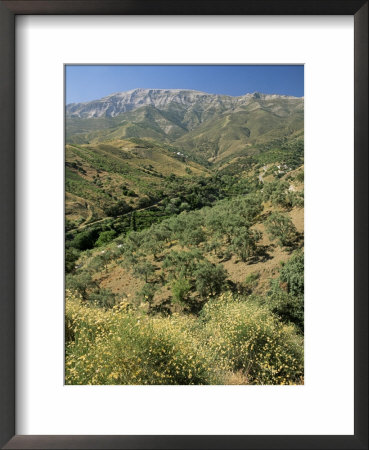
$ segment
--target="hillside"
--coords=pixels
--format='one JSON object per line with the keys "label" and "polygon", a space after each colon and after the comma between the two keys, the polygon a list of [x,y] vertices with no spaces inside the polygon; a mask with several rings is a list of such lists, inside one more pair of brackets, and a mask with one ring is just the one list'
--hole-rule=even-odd
{"label": "hillside", "polygon": [[303,332],[304,328],[304,134],[303,99],[275,95],[249,94],[233,97],[182,90],[152,90],[136,89],[87,103],[66,105],[66,243],[65,258],[66,280],[66,384],[302,384],[304,380]]}
{"label": "hillside", "polygon": [[136,140],[108,140],[103,143],[76,145],[66,144],[66,217],[72,223],[78,224],[83,218],[83,223],[100,219],[109,215],[108,210],[119,204],[127,204],[126,209],[139,209],[158,202],[161,196],[170,193],[170,180],[164,181],[170,177],[186,177],[190,174],[197,175],[206,175],[208,170],[196,163],[188,160],[173,150],[148,142]]}
{"label": "hillside", "polygon": [[253,147],[259,142],[267,142],[276,138],[295,134],[303,130],[303,99],[299,98],[255,93],[237,97],[214,95],[194,91],[137,89],[133,91],[115,94],[93,102],[66,105],[67,127],[67,143],[94,143],[112,139],[143,138],[170,143],[182,151],[186,151],[192,156],[206,160],[214,161],[225,156],[242,151],[251,154],[256,151]]}
{"label": "hillside", "polygon": [[134,209],[156,203],[157,196],[163,193],[163,180],[170,176],[184,177],[209,174],[211,167],[220,167],[239,158],[248,158],[247,164],[259,159],[259,154],[271,152],[267,145],[286,146],[286,141],[294,143],[303,137],[303,99],[275,95],[249,94],[239,97],[212,95],[196,91],[136,89],[132,91],[114,94],[100,100],[79,104],[69,104],[66,108],[66,214],[68,220],[74,227],[86,222],[92,222],[107,216],[106,210],[114,206],[119,200],[124,200]]}

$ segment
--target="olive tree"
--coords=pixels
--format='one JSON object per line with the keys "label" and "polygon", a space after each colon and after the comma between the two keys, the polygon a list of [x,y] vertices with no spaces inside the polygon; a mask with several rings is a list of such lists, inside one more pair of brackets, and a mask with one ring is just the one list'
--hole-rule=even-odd
{"label": "olive tree", "polygon": [[243,262],[247,262],[247,259],[255,255],[257,248],[257,243],[261,237],[261,232],[254,230],[252,230],[248,227],[243,227],[238,229],[232,239],[231,244],[231,248],[234,253],[240,257]]}
{"label": "olive tree", "polygon": [[134,267],[133,265],[133,273],[135,276],[142,277],[144,278],[146,283],[148,282],[148,278],[155,272],[155,266],[148,261],[140,261],[142,262],[138,262]]}
{"label": "olive tree", "polygon": [[66,277],[66,288],[81,295],[82,298],[85,302],[88,298],[88,291],[94,287],[96,287],[96,282],[92,278],[90,273],[86,271],[83,271],[76,274],[68,274]]}
{"label": "olive tree", "polygon": [[270,215],[266,221],[265,226],[271,240],[277,240],[277,243],[281,246],[290,246],[296,237],[297,231],[291,219],[287,215],[277,212]]}
{"label": "olive tree", "polygon": [[213,296],[217,294],[222,290],[224,283],[227,278],[227,273],[222,265],[215,265],[210,262],[206,260],[199,263],[194,273],[196,289],[200,295],[200,296],[204,298],[210,295]]}

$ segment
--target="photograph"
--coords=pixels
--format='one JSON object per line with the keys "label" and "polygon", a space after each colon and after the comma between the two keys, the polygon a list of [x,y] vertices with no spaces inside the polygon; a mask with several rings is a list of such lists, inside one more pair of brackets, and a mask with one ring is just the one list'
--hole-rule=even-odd
{"label": "photograph", "polygon": [[68,64],[64,65],[65,259],[65,361],[64,384],[69,385],[304,385],[304,65],[281,65],[104,65]]}
{"label": "photograph", "polygon": [[1,251],[0,354],[0,448],[141,449],[217,449],[368,449],[368,207],[368,102],[368,0],[319,1],[167,2],[28,0],[0,0],[0,91]]}

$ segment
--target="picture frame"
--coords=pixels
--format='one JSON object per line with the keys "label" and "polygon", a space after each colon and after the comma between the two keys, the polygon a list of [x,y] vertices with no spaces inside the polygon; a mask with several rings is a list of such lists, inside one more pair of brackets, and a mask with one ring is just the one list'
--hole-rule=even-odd
{"label": "picture frame", "polygon": [[[64,1],[60,0],[26,1],[11,0],[0,2],[0,94],[1,101],[0,116],[0,197],[1,237],[0,280],[1,292],[0,315],[0,377],[0,445],[7,449],[40,448],[94,448],[151,449],[155,448],[180,449],[240,449],[244,448],[263,449],[368,449],[368,279],[368,111],[368,3],[363,0],[323,0],[318,2],[309,0],[282,0],[277,2],[272,0],[215,2],[207,0],[200,3],[193,0],[182,2],[171,2],[160,0],[154,2],[139,0],[134,3],[124,0],[89,0]],[[24,14],[108,15],[112,14],[133,15],[306,15],[354,15],[355,65],[354,112],[355,116],[354,143],[355,185],[355,213],[354,272],[355,336],[354,412],[355,431],[353,436],[303,436],[299,435],[281,436],[260,435],[198,436],[128,436],[76,436],[16,436],[15,431],[16,403],[15,381],[16,377],[15,356],[15,306],[16,284],[15,263],[16,231],[15,200],[16,195],[15,180],[16,156],[15,151],[16,130],[15,121],[15,16]]]}

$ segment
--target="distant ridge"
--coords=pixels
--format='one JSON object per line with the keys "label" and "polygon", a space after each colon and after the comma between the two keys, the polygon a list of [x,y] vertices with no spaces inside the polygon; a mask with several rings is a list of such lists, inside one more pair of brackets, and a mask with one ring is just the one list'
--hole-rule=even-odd
{"label": "distant ridge", "polygon": [[210,108],[224,111],[247,105],[254,100],[265,101],[272,101],[279,98],[291,101],[293,103],[298,102],[302,102],[304,98],[276,94],[248,93],[241,96],[233,96],[217,94],[212,94],[195,90],[177,89],[148,89],[139,88],[128,91],[114,93],[99,99],[93,100],[88,102],[72,103],[66,105],[66,114],[70,117],[88,118],[99,117],[115,117],[123,113],[145,106],[151,106],[160,109],[167,109],[173,104],[185,107],[190,107],[201,112]]}

